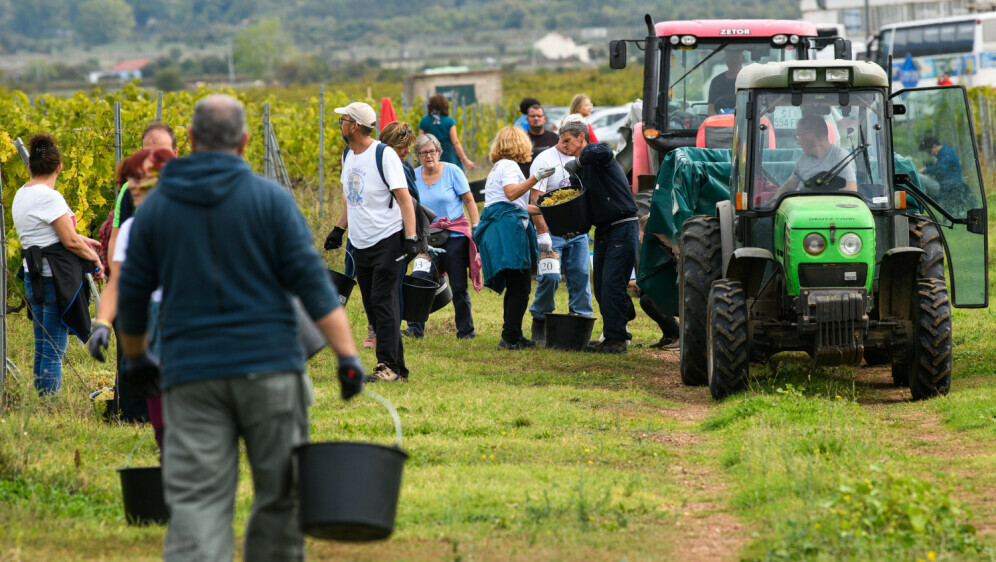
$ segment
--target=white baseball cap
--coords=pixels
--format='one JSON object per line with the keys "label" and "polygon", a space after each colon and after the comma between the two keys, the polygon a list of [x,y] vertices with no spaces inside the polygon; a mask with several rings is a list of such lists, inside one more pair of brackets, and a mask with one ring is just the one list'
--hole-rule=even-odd
{"label": "white baseball cap", "polygon": [[369,104],[361,102],[354,102],[344,107],[334,109],[334,112],[338,114],[347,115],[352,118],[360,125],[371,128],[376,128],[377,117],[376,113]]}

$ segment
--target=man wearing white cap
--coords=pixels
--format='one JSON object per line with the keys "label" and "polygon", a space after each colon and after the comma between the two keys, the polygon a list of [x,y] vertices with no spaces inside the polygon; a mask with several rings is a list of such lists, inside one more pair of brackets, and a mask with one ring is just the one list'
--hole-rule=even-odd
{"label": "man wearing white cap", "polygon": [[408,381],[408,370],[405,364],[400,329],[401,316],[398,280],[408,261],[414,258],[417,252],[417,241],[414,209],[401,161],[395,151],[371,138],[377,122],[376,112],[366,103],[354,102],[333,111],[341,115],[339,121],[342,137],[348,145],[343,156],[341,182],[345,204],[343,213],[324,244],[326,249],[340,248],[347,225],[352,246],[357,279],[365,309],[376,333],[376,353],[378,364],[372,374],[374,380],[393,381]]}

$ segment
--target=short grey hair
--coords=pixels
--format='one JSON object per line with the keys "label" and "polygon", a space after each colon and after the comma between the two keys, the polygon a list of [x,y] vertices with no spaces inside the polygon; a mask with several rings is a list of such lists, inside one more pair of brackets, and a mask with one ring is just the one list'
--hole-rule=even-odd
{"label": "short grey hair", "polygon": [[229,151],[237,149],[247,131],[247,126],[244,106],[237,100],[231,96],[220,94],[214,94],[201,99],[195,106],[191,129],[198,151],[209,151],[214,150]]}
{"label": "short grey hair", "polygon": [[569,134],[574,137],[579,137],[583,135],[586,141],[591,141],[588,137],[588,125],[582,121],[572,121],[562,124],[559,130],[559,135]]}
{"label": "short grey hair", "polygon": [[421,163],[420,153],[424,147],[431,144],[437,152],[441,154],[442,150],[439,140],[433,134],[423,134],[418,136],[415,141],[414,148],[416,157]]}

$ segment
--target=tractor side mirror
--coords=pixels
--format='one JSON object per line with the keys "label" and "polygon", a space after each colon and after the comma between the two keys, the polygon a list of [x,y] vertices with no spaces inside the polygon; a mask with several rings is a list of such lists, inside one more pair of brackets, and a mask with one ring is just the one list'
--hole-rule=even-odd
{"label": "tractor side mirror", "polygon": [[906,107],[904,104],[895,103],[893,106],[893,115],[906,115]]}
{"label": "tractor side mirror", "polygon": [[627,61],[627,56],[626,41],[622,40],[615,40],[610,42],[609,47],[609,54],[610,56],[609,65],[611,69],[622,69],[626,67]]}

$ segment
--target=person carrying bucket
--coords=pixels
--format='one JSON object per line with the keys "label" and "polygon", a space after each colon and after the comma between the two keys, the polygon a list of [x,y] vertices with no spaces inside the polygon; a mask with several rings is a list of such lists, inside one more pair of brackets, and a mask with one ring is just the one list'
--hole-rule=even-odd
{"label": "person carrying bucket", "polygon": [[150,295],[161,285],[164,293],[161,308],[163,409],[166,426],[163,459],[164,496],[171,515],[164,543],[165,560],[230,560],[234,557],[233,508],[238,483],[239,437],[243,439],[253,478],[254,502],[245,532],[244,555],[247,560],[303,559],[305,542],[298,524],[299,499],[293,481],[292,450],[308,440],[308,409],[314,398],[305,370],[305,354],[289,293],[297,296],[338,357],[342,397],[347,400],[362,390],[365,371],[358,358],[349,322],[293,196],[275,182],[254,174],[242,157],[249,139],[243,105],[227,95],[211,95],[197,102],[188,134],[193,154],[174,160],[162,169],[158,188],[146,197],[130,231],[128,254],[120,275],[118,320],[126,361],[123,375],[139,383],[160,375],[159,362],[147,351],[146,336]]}
{"label": "person carrying bucket", "polygon": [[373,378],[387,382],[407,382],[409,374],[404,358],[404,350],[400,331],[401,313],[398,278],[418,253],[418,241],[415,207],[398,153],[370,137],[377,123],[376,113],[367,103],[355,102],[337,109],[342,136],[348,143],[342,162],[341,182],[345,207],[333,230],[326,239],[325,249],[335,249],[341,245],[343,235],[348,226],[348,238],[354,248],[352,256],[363,303],[376,333],[376,354],[378,363],[372,374]]}
{"label": "person carrying bucket", "polygon": [[[555,294],[561,280],[566,281],[569,313],[585,316],[593,316],[589,275],[589,240],[587,232],[568,239],[550,234],[543,215],[533,215],[532,219],[539,238],[548,237],[553,251],[559,254],[559,274],[538,274],[534,300],[529,309],[532,319],[532,339],[539,344],[545,343],[545,316],[555,310]],[[535,205],[542,194],[571,185],[571,179],[564,166],[575,159],[564,152],[564,147],[558,142],[555,146],[548,148],[536,156],[529,170],[534,174],[543,168],[553,167],[555,171],[551,176],[539,181],[531,193],[531,203]],[[583,122],[580,114],[570,114],[562,120],[560,127],[571,122]]]}
{"label": "person carrying bucket", "polygon": [[611,147],[603,143],[589,143],[585,123],[571,122],[560,128],[560,137],[564,152],[577,158],[564,166],[569,173],[576,174],[587,191],[586,202],[589,216],[595,228],[593,267],[593,291],[603,317],[604,340],[591,348],[592,351],[606,353],[623,353],[632,337],[627,330],[627,322],[635,317],[635,308],[627,291],[628,282],[635,265],[638,241],[637,206],[625,174],[614,158]]}

